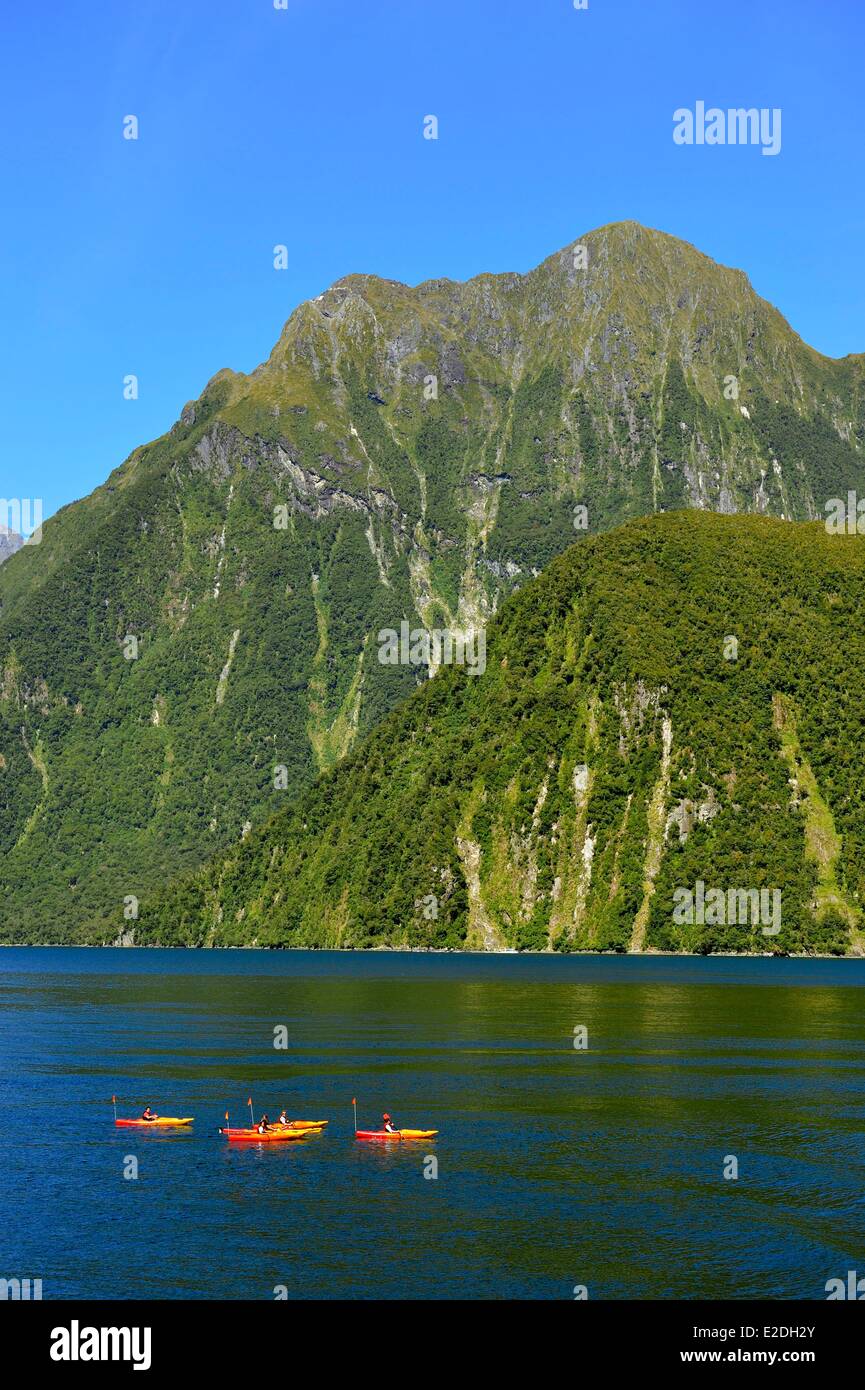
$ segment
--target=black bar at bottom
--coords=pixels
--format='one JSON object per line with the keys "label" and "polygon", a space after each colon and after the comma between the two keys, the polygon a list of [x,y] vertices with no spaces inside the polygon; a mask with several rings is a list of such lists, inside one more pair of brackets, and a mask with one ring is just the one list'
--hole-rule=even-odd
{"label": "black bar at bottom", "polygon": [[542,1377],[558,1364],[557,1379],[569,1364],[575,1378],[599,1361],[606,1370],[666,1371],[677,1366],[686,1372],[712,1365],[735,1371],[740,1365],[779,1369],[795,1366],[817,1370],[823,1379],[857,1362],[863,1335],[863,1313],[837,1302],[524,1302],[220,1302],[23,1301],[0,1303],[3,1355],[38,1373],[94,1375],[102,1370],[193,1375],[342,1373],[369,1378],[387,1374],[428,1379],[490,1368],[504,1357],[513,1375],[518,1363]]}

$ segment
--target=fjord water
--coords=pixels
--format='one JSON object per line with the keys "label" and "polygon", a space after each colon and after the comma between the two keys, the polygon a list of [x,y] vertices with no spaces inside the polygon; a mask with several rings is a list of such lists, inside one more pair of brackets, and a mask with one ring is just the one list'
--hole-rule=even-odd
{"label": "fjord water", "polygon": [[[273,1299],[281,1286],[290,1298],[573,1298],[579,1284],[594,1298],[825,1298],[825,1280],[865,1266],[865,961],[100,950],[10,948],[0,952],[0,1277],[42,1278],[43,1297]],[[329,1118],[325,1134],[289,1145],[232,1147],[215,1133],[227,1109],[242,1124],[248,1095],[273,1118],[284,1103],[297,1118]],[[355,1095],[361,1126],[376,1127],[385,1108],[400,1125],[439,1128],[435,1142],[382,1146],[354,1142],[351,1101]],[[163,1114],[195,1115],[192,1132],[115,1131],[110,1096],[128,1116],[149,1102]],[[588,1028],[588,1050],[574,1049],[574,1029]],[[738,1158],[738,1180],[724,1179],[725,1158]],[[274,1048],[274,1028],[287,1028],[288,1048]],[[123,1178],[130,1156],[138,1159],[138,1179]]]}

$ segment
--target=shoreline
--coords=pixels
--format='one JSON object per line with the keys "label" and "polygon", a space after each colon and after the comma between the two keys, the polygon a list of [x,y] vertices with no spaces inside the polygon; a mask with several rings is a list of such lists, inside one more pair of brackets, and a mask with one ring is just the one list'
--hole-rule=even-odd
{"label": "shoreline", "polygon": [[637,952],[588,950],[564,953],[553,951],[520,951],[516,949],[486,950],[463,950],[454,948],[400,947],[381,946],[364,948],[301,946],[192,946],[155,943],[132,945],[56,942],[26,943],[0,942],[0,950],[28,949],[41,950],[74,949],[104,951],[149,951],[160,950],[212,954],[222,952],[249,951],[279,953],[336,954],[348,956],[403,955],[467,956],[488,959],[512,956],[520,958],[569,960],[581,958],[616,959],[732,959],[755,960],[760,959],[853,962],[865,960],[862,954],[747,952],[679,952],[652,950]]}

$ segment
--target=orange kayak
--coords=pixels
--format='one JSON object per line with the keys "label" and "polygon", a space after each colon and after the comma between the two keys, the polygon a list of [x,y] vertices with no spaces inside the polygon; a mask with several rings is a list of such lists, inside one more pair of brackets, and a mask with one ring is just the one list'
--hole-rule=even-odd
{"label": "orange kayak", "polygon": [[170,1117],[159,1117],[151,1120],[115,1118],[116,1127],[140,1127],[144,1128],[157,1127],[167,1127],[185,1126],[193,1123],[193,1117],[182,1118]]}
{"label": "orange kayak", "polygon": [[269,1129],[261,1134],[257,1128],[239,1128],[223,1127],[218,1132],[234,1142],[284,1142],[302,1140],[309,1131],[305,1130],[291,1130],[285,1127]]}

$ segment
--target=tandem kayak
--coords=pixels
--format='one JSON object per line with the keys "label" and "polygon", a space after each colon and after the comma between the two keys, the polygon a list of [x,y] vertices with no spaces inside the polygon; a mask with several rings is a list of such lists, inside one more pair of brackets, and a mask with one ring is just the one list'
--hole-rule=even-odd
{"label": "tandem kayak", "polygon": [[284,1142],[301,1140],[308,1134],[309,1130],[291,1130],[287,1128],[270,1129],[261,1134],[257,1128],[229,1128],[223,1127],[218,1132],[233,1142]]}
{"label": "tandem kayak", "polygon": [[394,1132],[384,1131],[363,1131],[359,1130],[355,1132],[355,1138],[359,1140],[377,1140],[381,1141],[423,1139],[431,1138],[438,1134],[437,1130],[402,1129]]}
{"label": "tandem kayak", "polygon": [[185,1126],[193,1123],[193,1117],[182,1118],[170,1117],[159,1117],[151,1120],[115,1118],[115,1126],[120,1127],[137,1127],[146,1128],[170,1126],[168,1127]]}

